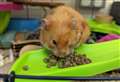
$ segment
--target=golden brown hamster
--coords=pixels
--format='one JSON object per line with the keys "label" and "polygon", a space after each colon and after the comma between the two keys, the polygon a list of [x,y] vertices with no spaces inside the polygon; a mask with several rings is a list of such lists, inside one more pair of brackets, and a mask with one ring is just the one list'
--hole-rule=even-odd
{"label": "golden brown hamster", "polygon": [[52,50],[53,53],[58,57],[64,57],[68,55],[73,52],[73,50],[76,46],[81,44],[82,43],[86,41],[90,34],[90,31],[88,26],[84,17],[80,15],[81,14],[72,8],[68,6],[59,6],[51,10],[51,12],[44,18],[42,28],[41,26],[40,36],[40,40],[43,46],[48,48],[48,49]]}

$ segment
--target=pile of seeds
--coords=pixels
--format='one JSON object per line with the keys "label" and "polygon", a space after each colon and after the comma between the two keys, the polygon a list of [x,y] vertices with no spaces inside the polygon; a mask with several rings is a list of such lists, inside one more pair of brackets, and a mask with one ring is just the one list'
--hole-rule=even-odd
{"label": "pile of seeds", "polygon": [[53,55],[49,55],[48,57],[44,59],[44,61],[47,65],[48,69],[49,68],[53,66],[56,66],[57,64],[58,68],[64,68],[71,67],[79,65],[87,64],[91,63],[91,60],[90,59],[85,56],[87,55],[80,55],[82,54],[75,55],[77,54],[74,54],[70,55],[64,58],[59,58]]}

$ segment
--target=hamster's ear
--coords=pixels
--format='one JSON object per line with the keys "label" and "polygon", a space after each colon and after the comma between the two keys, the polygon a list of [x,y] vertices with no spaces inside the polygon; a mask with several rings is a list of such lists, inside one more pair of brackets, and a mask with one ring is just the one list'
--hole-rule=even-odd
{"label": "hamster's ear", "polygon": [[42,28],[40,29],[44,29],[48,30],[50,26],[51,22],[50,20],[45,18],[45,19],[42,20]]}
{"label": "hamster's ear", "polygon": [[48,19],[43,19],[43,23],[47,26],[51,25],[50,24],[50,20]]}

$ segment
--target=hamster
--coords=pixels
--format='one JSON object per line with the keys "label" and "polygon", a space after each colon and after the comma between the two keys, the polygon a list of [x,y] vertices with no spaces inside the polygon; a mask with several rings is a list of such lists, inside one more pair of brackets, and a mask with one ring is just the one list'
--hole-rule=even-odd
{"label": "hamster", "polygon": [[72,8],[71,7],[62,5],[63,6],[59,6],[51,10],[51,11],[43,20],[43,22],[40,33],[40,41],[42,45],[52,51],[55,56],[60,57],[64,57],[70,55],[73,51],[75,47],[85,42],[88,38],[90,34],[90,30],[84,17],[80,15],[81,14]]}

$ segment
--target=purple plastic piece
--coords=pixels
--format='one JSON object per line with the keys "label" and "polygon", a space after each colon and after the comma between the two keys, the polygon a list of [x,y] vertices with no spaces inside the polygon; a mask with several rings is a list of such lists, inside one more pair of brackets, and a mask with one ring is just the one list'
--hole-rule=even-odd
{"label": "purple plastic piece", "polygon": [[120,39],[120,35],[113,34],[109,34],[99,39],[97,42],[102,42],[111,40]]}
{"label": "purple plastic piece", "polygon": [[21,5],[15,4],[11,2],[0,2],[0,11],[5,11],[18,10],[22,10],[23,8],[23,6]]}

